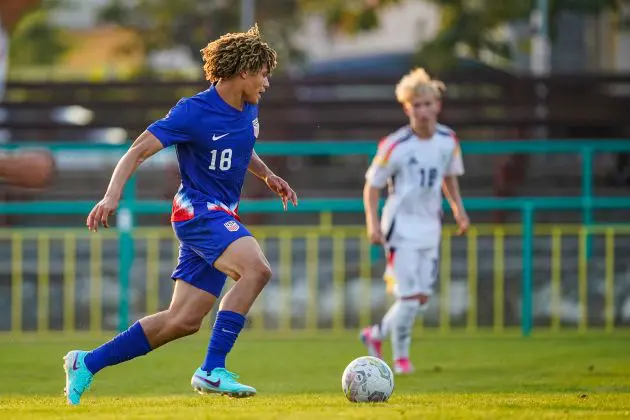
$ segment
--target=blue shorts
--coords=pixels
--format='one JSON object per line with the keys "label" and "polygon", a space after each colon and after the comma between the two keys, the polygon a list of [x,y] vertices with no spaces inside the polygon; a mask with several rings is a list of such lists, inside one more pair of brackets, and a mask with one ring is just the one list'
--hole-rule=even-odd
{"label": "blue shorts", "polygon": [[229,245],[241,237],[252,236],[250,232],[238,221],[231,215],[222,211],[211,211],[200,214],[189,220],[173,222],[172,225],[175,233],[180,242],[178,264],[171,276],[173,280],[179,279],[188,283],[217,297],[220,295],[228,276],[217,269],[213,265]]}

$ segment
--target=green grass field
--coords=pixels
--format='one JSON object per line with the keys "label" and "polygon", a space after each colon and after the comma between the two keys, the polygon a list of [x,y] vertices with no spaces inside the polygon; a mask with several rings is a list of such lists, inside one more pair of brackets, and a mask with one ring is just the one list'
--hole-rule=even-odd
{"label": "green grass field", "polygon": [[324,334],[320,337],[264,337],[245,332],[228,360],[228,367],[240,374],[242,381],[257,387],[259,394],[252,399],[235,400],[217,396],[201,396],[193,393],[189,383],[191,375],[203,358],[206,346],[205,333],[169,345],[147,356],[100,372],[80,407],[67,407],[63,395],[64,381],[61,358],[70,348],[91,348],[105,339],[78,335],[73,337],[0,336],[0,419],[66,419],[83,418],[102,419],[309,419],[384,419],[455,418],[468,419],[619,418],[630,417],[630,333],[620,332],[610,335],[595,333],[580,337],[572,333],[557,335],[542,334],[526,339],[513,335],[498,337],[483,333],[469,336],[460,333],[446,338],[430,332],[415,339],[412,357],[419,371],[411,377],[397,378],[394,394],[388,404],[349,404],[341,390],[341,374],[347,363],[364,352],[354,333],[334,337]]}

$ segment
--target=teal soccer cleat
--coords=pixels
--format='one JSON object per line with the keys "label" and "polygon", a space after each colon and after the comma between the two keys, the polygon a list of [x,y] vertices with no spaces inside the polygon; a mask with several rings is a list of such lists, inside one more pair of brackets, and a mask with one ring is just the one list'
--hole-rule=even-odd
{"label": "teal soccer cleat", "polygon": [[194,390],[202,394],[209,394],[213,393],[218,394],[225,395],[236,398],[242,398],[254,396],[256,392],[255,388],[236,382],[239,376],[222,368],[214,368],[210,374],[198,367],[192,378],[191,383]]}
{"label": "teal soccer cleat", "polygon": [[87,352],[76,350],[68,352],[64,358],[64,368],[66,375],[66,385],[64,391],[69,405],[77,405],[80,403],[80,399],[83,393],[88,390],[93,378],[93,374],[85,367],[84,359]]}

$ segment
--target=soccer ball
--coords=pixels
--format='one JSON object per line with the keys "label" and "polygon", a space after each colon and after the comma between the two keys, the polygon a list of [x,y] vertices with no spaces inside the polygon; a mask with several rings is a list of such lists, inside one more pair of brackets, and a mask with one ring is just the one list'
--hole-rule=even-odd
{"label": "soccer ball", "polygon": [[392,371],[388,365],[379,358],[368,356],[364,356],[353,360],[346,368],[343,373],[342,380],[342,388],[345,395],[350,402],[384,402],[388,400],[392,393],[394,388],[394,376]]}

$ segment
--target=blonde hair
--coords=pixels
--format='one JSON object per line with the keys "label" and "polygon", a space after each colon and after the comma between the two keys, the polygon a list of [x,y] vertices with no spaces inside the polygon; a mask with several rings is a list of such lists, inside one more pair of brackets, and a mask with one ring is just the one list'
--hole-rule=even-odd
{"label": "blonde hair", "polygon": [[222,36],[218,39],[209,43],[201,52],[203,57],[205,78],[213,83],[223,79],[228,79],[243,72],[259,73],[265,64],[270,72],[277,66],[277,53],[266,43],[262,39],[257,25],[255,25],[246,32],[229,33]]}
{"label": "blonde hair", "polygon": [[416,95],[429,94],[435,95],[439,100],[442,96],[442,94],[446,89],[445,84],[441,81],[432,79],[423,68],[415,68],[407,74],[403,76],[396,86],[395,92],[398,102],[402,104],[411,102]]}

